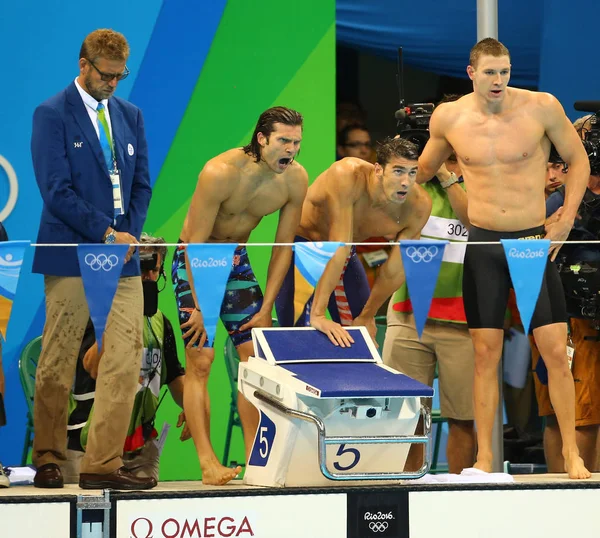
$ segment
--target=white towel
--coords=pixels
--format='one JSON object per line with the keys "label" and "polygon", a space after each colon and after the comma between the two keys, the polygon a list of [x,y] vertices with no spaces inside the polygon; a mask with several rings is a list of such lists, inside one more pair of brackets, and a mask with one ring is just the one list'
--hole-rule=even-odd
{"label": "white towel", "polygon": [[428,474],[411,482],[428,484],[441,483],[510,483],[515,481],[512,475],[505,473],[488,473],[475,468],[468,468],[463,470],[461,474]]}

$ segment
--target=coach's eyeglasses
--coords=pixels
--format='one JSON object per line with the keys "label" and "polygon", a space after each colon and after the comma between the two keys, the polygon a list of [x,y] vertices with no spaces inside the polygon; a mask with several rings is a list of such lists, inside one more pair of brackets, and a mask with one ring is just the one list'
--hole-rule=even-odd
{"label": "coach's eyeglasses", "polygon": [[115,79],[118,81],[125,79],[130,73],[129,69],[125,65],[125,70],[121,73],[116,74],[110,73],[105,73],[99,70],[92,61],[86,58],[86,61],[88,61],[100,75],[102,81],[109,82]]}

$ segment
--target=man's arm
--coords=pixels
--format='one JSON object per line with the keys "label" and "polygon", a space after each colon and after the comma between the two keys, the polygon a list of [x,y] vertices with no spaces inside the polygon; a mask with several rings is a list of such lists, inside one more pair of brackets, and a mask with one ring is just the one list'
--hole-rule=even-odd
{"label": "man's arm", "polygon": [[[228,165],[221,163],[209,162],[199,175],[197,184],[184,225],[186,239],[188,243],[204,243],[210,238],[222,202],[230,196],[234,185],[232,178],[233,173]],[[185,258],[190,289],[196,308],[192,313],[189,320],[181,325],[183,338],[192,337],[186,347],[192,347],[197,341],[199,348],[203,346],[206,339],[206,334],[204,329],[203,318],[198,307],[198,303],[188,254],[186,249]]]}
{"label": "man's arm", "polygon": [[[240,327],[240,332],[252,327],[260,327],[271,326],[272,320],[272,311],[275,301],[290,265],[292,254],[292,246],[273,247],[267,275],[267,281],[261,310],[251,320]],[[303,167],[298,164],[298,168],[294,176],[289,178],[290,197],[280,211],[278,225],[275,237],[275,243],[293,243],[300,222],[303,204],[308,188],[308,175]]]}
{"label": "man's arm", "polygon": [[430,137],[418,161],[417,183],[421,184],[426,182],[434,177],[453,151],[445,136],[446,126],[449,122],[448,116],[452,106],[456,106],[452,103],[445,103],[436,108],[430,119],[429,129]]}
{"label": "man's arm", "polygon": [[468,215],[468,201],[467,194],[462,184],[455,183],[445,190],[453,210],[457,217],[464,226],[470,227],[470,221]]}
{"label": "man's arm", "polygon": [[[374,338],[373,330],[375,329],[374,318],[379,309],[392,294],[401,287],[405,280],[405,275],[399,246],[394,246],[388,259],[381,267],[373,286],[371,293],[360,315],[354,321],[354,325],[363,325],[368,327],[372,337]],[[422,201],[409,225],[397,235],[396,241],[411,239],[419,239],[422,230],[430,216],[432,204],[431,200],[427,194],[423,192]]]}
{"label": "man's arm", "polygon": [[117,231],[128,232],[137,239],[139,240],[146,217],[152,194],[152,189],[150,183],[148,160],[148,150],[142,113],[138,109],[137,134],[137,156],[128,209],[124,219]]}
{"label": "man's arm", "polygon": [[211,236],[221,204],[228,198],[233,190],[232,171],[228,165],[218,162],[209,162],[200,173],[187,215],[184,229],[186,233],[188,243],[205,243]]}
{"label": "man's arm", "polygon": [[[444,189],[453,210],[457,217],[464,226],[470,227],[470,221],[468,215],[468,203],[467,194],[464,188],[464,184],[460,184],[457,182]],[[437,179],[441,182],[446,182],[451,178],[451,174],[443,163],[436,174]]]}
{"label": "man's arm", "polygon": [[562,207],[564,203],[564,197],[560,190],[551,194],[546,200],[546,223],[550,225],[549,219],[552,219],[552,222],[555,222],[561,216],[558,212]]}
{"label": "man's arm", "polygon": [[101,242],[107,230],[112,224],[112,219],[99,210],[95,206],[78,196],[73,188],[71,177],[71,171],[66,152],[65,129],[64,122],[55,109],[47,106],[40,106],[34,111],[31,145],[32,159],[36,179],[42,198],[52,215],[92,242]]}
{"label": "man's arm", "polygon": [[[329,230],[328,241],[353,242],[354,208],[356,181],[354,168],[346,163],[335,164],[335,174],[325,183],[327,211],[329,218]],[[326,311],[329,299],[339,281],[346,260],[351,250],[350,246],[339,247],[327,264],[323,273],[316,286],[310,318],[310,325],[326,334],[334,345],[348,346],[354,341],[347,331],[339,324],[326,318]]]}
{"label": "man's arm", "polygon": [[[546,227],[546,239],[553,241],[565,241],[570,233],[589,180],[590,172],[589,160],[580,138],[565,114],[563,109],[557,99],[549,94],[540,94],[540,98],[543,112],[542,116],[545,122],[546,134],[563,160],[567,163],[569,170],[566,183],[565,198],[561,214],[558,220]],[[556,257],[561,246],[561,244],[551,245],[549,252],[553,261]]]}

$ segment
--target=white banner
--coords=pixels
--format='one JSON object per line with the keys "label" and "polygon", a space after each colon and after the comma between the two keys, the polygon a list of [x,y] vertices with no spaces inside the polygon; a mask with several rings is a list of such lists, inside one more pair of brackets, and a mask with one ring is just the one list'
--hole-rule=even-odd
{"label": "white banner", "polygon": [[2,503],[2,497],[0,497],[0,536],[7,538],[12,537],[34,537],[53,538],[67,538],[71,536],[70,527],[70,503],[66,502],[36,503]]}
{"label": "white banner", "polygon": [[345,494],[325,494],[321,495],[282,495],[171,499],[162,498],[143,500],[117,500],[117,538],[244,538],[250,537],[263,538],[304,538],[311,537],[346,538],[346,522],[347,502]]}
{"label": "white banner", "polygon": [[428,220],[421,233],[421,239],[436,239],[449,240],[450,242],[446,247],[443,258],[443,262],[458,263],[463,263],[466,250],[466,243],[468,240],[468,228],[461,223],[458,219],[453,219],[431,216]]}
{"label": "white banner", "polygon": [[594,517],[600,503],[600,489],[572,489],[544,490],[506,490],[419,492],[409,492],[409,502],[410,538],[429,538],[433,536],[459,536],[463,538],[487,538],[526,537],[562,538],[566,536],[583,537],[598,536],[598,524]]}

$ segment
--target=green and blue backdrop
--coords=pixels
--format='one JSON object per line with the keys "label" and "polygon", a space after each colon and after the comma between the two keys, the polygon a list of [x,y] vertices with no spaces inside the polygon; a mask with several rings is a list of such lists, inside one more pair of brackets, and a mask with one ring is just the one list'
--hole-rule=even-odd
{"label": "green and blue backdrop", "polygon": [[[288,4],[270,0],[200,0],[194,3],[182,0],[108,0],[99,7],[93,4],[37,1],[4,4],[0,21],[0,50],[4,51],[4,73],[0,96],[0,213],[11,239],[35,240],[42,204],[33,173],[29,148],[32,114],[37,105],[69,84],[78,75],[78,54],[83,37],[96,28],[112,28],[125,34],[131,46],[130,77],[120,83],[117,94],[140,107],[145,116],[153,194],[145,231],[176,243],[200,171],[207,160],[226,150],[247,143],[261,111],[279,104],[299,110],[306,118],[300,158],[312,180],[335,159],[335,0],[309,0]],[[30,273],[32,248],[26,256],[3,352],[3,362],[7,379],[6,402],[9,424],[0,430],[0,460],[6,465],[19,464],[26,424],[26,407],[18,375],[18,356],[27,342],[41,333],[44,324],[43,279]],[[161,405],[156,423],[159,430],[165,421],[172,425],[161,461],[161,479],[199,479],[200,471],[192,441],[181,443],[175,426],[179,411],[168,395]],[[216,357],[209,385],[212,407],[211,436],[218,457],[222,455],[231,394],[222,354],[226,332],[221,328],[217,334]],[[253,247],[249,250],[258,279],[264,286],[270,248]],[[273,242],[277,215],[266,217],[251,236],[251,242]],[[170,282],[160,296],[160,307],[176,326],[177,318]],[[231,458],[244,461],[241,433],[235,431]],[[178,348],[183,362],[183,345]]]}

